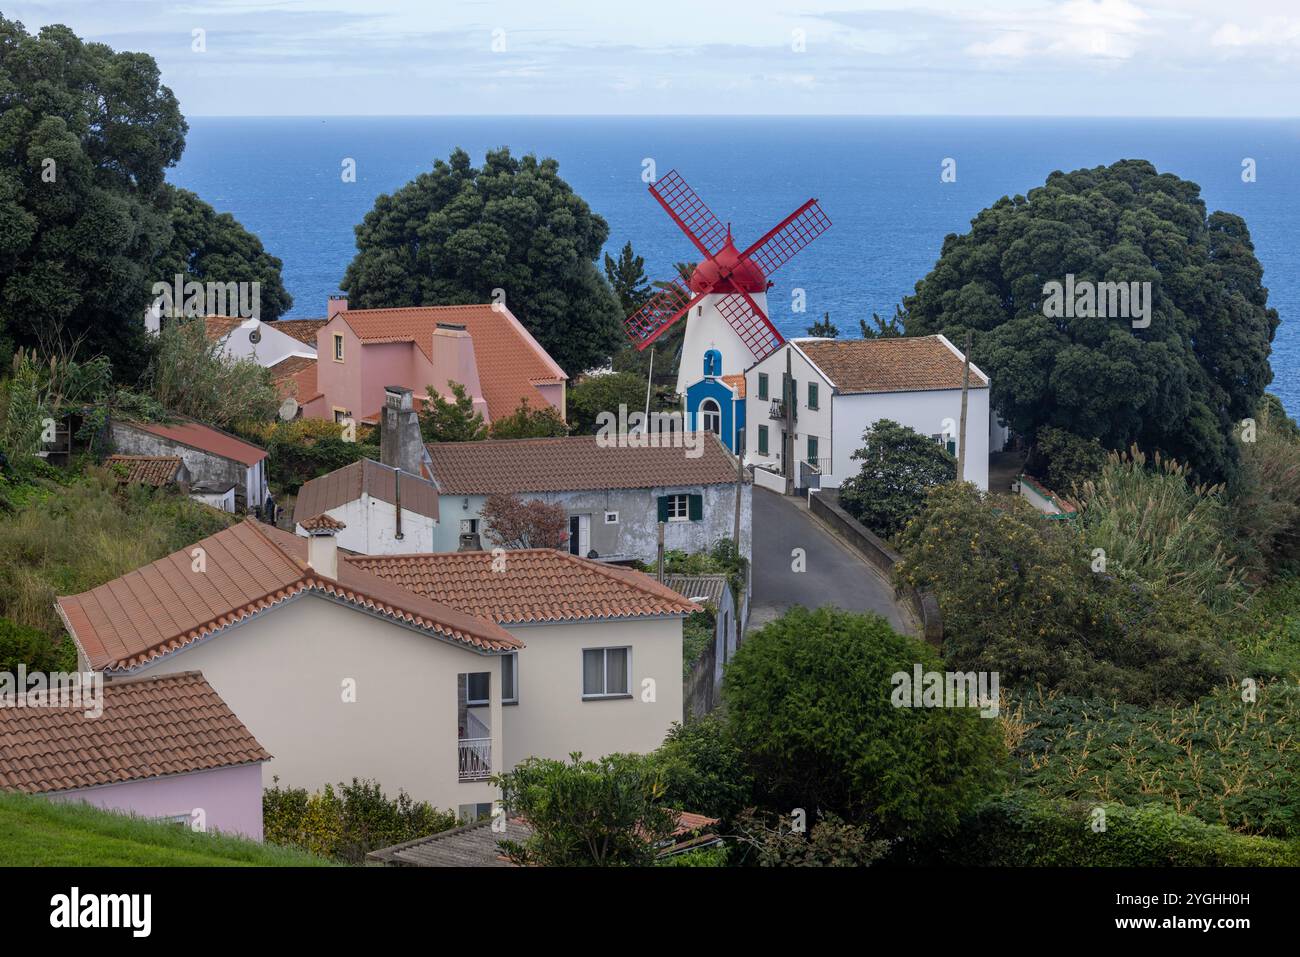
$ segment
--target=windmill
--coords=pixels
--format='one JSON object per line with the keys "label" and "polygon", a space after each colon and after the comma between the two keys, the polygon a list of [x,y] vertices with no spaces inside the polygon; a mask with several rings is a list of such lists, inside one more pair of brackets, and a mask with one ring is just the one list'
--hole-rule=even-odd
{"label": "windmill", "polygon": [[712,375],[738,374],[782,345],[784,340],[766,313],[766,297],[771,275],[832,225],[814,197],[804,203],[741,252],[735,247],[729,225],[724,225],[674,169],[650,185],[649,191],[704,258],[696,266],[688,285],[674,279],[625,321],[625,330],[639,351],[645,349],[685,316],[687,324],[678,376],[677,392],[684,394],[687,386],[704,372],[706,353],[717,351],[718,359],[710,368]]}

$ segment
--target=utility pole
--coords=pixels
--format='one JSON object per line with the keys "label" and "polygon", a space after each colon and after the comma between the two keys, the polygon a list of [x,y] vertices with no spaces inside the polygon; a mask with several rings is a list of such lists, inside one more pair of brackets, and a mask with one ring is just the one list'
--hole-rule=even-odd
{"label": "utility pole", "polygon": [[648,430],[649,415],[652,385],[654,362],[654,345],[652,344],[651,349],[647,382],[647,390],[645,406],[645,414]]}
{"label": "utility pole", "polygon": [[970,365],[971,333],[968,329],[965,340],[963,382],[961,395],[959,435],[958,440],[957,481],[964,481],[964,474],[966,454],[966,435]]}
{"label": "utility pole", "polygon": [[796,398],[794,382],[792,375],[792,348],[786,344],[786,369],[784,378],[783,389],[785,430],[783,436],[783,470],[785,477],[785,495],[793,496],[795,487],[794,438],[794,402]]}
{"label": "utility pole", "polygon": [[[744,431],[735,431],[735,438],[737,465],[734,524],[733,529],[733,541],[738,553],[740,549],[742,494],[744,478],[743,451],[746,437]],[[733,409],[733,423],[735,413]]]}
{"label": "utility pole", "polygon": [[665,543],[665,526],[664,522],[660,521],[657,526],[657,579],[662,584],[664,577]]}

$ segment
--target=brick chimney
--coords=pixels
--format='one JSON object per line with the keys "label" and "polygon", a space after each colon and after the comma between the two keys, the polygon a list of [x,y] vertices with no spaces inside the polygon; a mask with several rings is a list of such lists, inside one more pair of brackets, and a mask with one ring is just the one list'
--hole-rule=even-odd
{"label": "brick chimney", "polygon": [[344,295],[332,295],[328,298],[326,319],[329,319],[338,313],[348,311],[348,298]]}
{"label": "brick chimney", "polygon": [[385,386],[385,401],[382,413],[380,448],[380,461],[384,465],[419,476],[424,451],[417,413],[414,408],[412,390],[401,386]]}
{"label": "brick chimney", "polygon": [[308,535],[308,565],[321,576],[332,579],[338,579],[338,555],[336,533],[345,528],[345,524],[324,513],[299,523]]}

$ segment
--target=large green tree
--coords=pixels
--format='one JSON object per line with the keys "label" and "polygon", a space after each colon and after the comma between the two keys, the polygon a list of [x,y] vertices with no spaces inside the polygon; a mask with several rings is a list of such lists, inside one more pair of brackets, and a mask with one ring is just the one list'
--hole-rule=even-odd
{"label": "large green tree", "polygon": [[889,419],[879,419],[863,433],[864,446],[853,453],[852,460],[862,462],[859,473],[844,480],[839,491],[841,505],[853,516],[879,534],[892,536],[900,532],[924,504],[929,488],[951,481],[956,477],[956,459],[945,447],[907,427]]}
{"label": "large green tree", "polygon": [[621,338],[621,306],[595,263],[608,236],[608,226],[559,175],[555,159],[515,158],[504,148],[488,152],[483,167],[474,167],[468,154],[460,148],[393,194],[381,195],[356,229],[357,253],[340,283],[354,306],[375,307],[479,303],[494,301],[494,290],[503,290],[506,305],[562,367],[572,375],[606,362]]}
{"label": "large green tree", "polygon": [[146,54],[116,51],[101,43],[83,43],[68,27],[56,24],[30,36],[20,23],[0,17],[0,335],[13,344],[35,346],[45,339],[82,340],[85,352],[107,354],[119,371],[143,368],[145,347],[142,313],[150,300],[150,266],[169,241],[168,195],[163,188],[164,170],[180,160],[187,127],[174,94],[161,81],[155,60]]}
{"label": "large green tree", "polygon": [[[1245,221],[1233,214],[1207,211],[1198,186],[1140,160],[1126,160],[1107,167],[1055,173],[1026,196],[1004,197],[973,219],[970,233],[946,236],[938,263],[904,302],[908,335],[942,333],[959,344],[972,331],[974,360],[992,377],[993,406],[1013,429],[1032,438],[1041,426],[1058,426],[1117,450],[1134,442],[1190,463],[1203,478],[1219,479],[1234,473],[1237,451],[1231,439],[1232,426],[1252,414],[1272,376],[1268,360],[1279,315],[1267,305],[1267,292]],[[1122,318],[1052,318],[1045,314],[1045,284],[1065,281],[1068,273],[1078,282],[1150,282],[1153,298],[1149,326],[1137,328]]]}

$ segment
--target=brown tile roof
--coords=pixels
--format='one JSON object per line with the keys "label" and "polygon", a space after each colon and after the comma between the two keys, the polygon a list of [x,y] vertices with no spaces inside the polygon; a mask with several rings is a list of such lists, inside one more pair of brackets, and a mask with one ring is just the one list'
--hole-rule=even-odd
{"label": "brown tile roof", "polygon": [[124,421],[119,424],[195,449],[251,466],[266,458],[268,454],[265,450],[223,431],[189,420],[182,420],[171,423],[161,423],[134,421]]}
{"label": "brown tile roof", "polygon": [[120,481],[130,483],[138,483],[156,487],[168,485],[175,481],[182,466],[182,460],[178,457],[168,456],[118,455],[110,455],[103,464],[119,476]]}
{"label": "brown tile roof", "polygon": [[346,524],[326,514],[323,513],[307,519],[300,523],[302,528],[309,531],[320,530],[324,529],[329,530],[341,530],[346,528]]}
{"label": "brown tile roof", "polygon": [[[370,459],[364,459],[302,484],[295,502],[294,515],[309,518],[358,499],[364,494],[396,506],[397,472]],[[435,520],[439,517],[438,490],[429,480],[402,471],[400,488],[402,508]]]}
{"label": "brown tile roof", "polygon": [[[963,360],[937,336],[844,340],[833,339],[796,340],[796,345],[833,383],[841,394],[961,389],[963,376]],[[970,381],[971,388],[988,388],[988,381],[972,365]]]}
{"label": "brown tile roof", "polygon": [[[286,534],[250,518],[168,556],[79,595],[58,598],[56,604],[66,626],[95,669],[125,671],[220,632],[305,591],[316,591],[375,612],[430,634],[483,651],[515,650],[522,644],[494,622],[470,616],[446,604],[408,592],[353,565],[349,556],[340,555],[337,580],[317,575],[305,562],[306,544],[286,546]],[[195,547],[203,548],[207,569],[195,572],[191,553]]]}
{"label": "brown tile roof", "polygon": [[103,686],[102,715],[88,718],[85,707],[0,707],[0,789],[30,793],[47,793],[268,761],[271,757],[199,673],[194,671],[153,677],[107,681]]}
{"label": "brown tile roof", "polygon": [[674,487],[735,483],[736,461],[712,432],[702,436],[702,455],[688,458],[687,449],[666,444],[642,448],[602,446],[595,435],[428,444],[433,473],[443,494],[489,494],[495,492],[525,493],[530,492]]}
{"label": "brown tile roof", "polygon": [[214,315],[204,318],[205,334],[210,341],[217,341],[225,337],[245,322],[243,318]]}
{"label": "brown tile roof", "polygon": [[735,391],[737,398],[746,398],[746,379],[743,373],[731,375],[722,376],[720,381],[731,388]]}
{"label": "brown tile roof", "polygon": [[317,363],[315,357],[289,356],[268,367],[279,398],[292,396],[301,404],[319,395],[317,380]]}
{"label": "brown tile roof", "polygon": [[354,564],[409,591],[436,598],[472,615],[510,624],[689,614],[700,609],[683,596],[642,573],[581,558],[553,549],[508,550],[504,555],[504,570],[494,570],[494,555],[485,551],[425,554],[360,556],[348,560]]}
{"label": "brown tile roof", "polygon": [[533,384],[563,381],[568,377],[528,332],[508,311],[495,309],[491,304],[450,306],[427,306],[385,309],[350,309],[340,315],[363,342],[385,342],[412,341],[431,361],[432,335],[439,322],[464,325],[472,342],[482,391],[491,419],[497,419],[512,414],[525,398],[534,410],[548,404]]}
{"label": "brown tile roof", "polygon": [[296,320],[282,319],[269,324],[273,328],[315,348],[317,344],[317,333],[329,320],[317,318]]}

